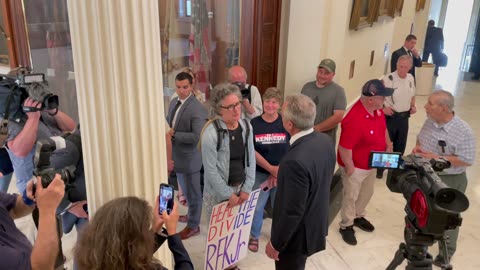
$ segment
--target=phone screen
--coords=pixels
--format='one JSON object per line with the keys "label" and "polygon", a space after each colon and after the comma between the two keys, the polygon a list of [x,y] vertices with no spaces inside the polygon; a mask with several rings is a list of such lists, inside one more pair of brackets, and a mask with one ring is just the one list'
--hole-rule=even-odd
{"label": "phone screen", "polygon": [[401,160],[401,153],[391,152],[371,152],[370,157],[369,164],[371,168],[395,169],[399,168]]}
{"label": "phone screen", "polygon": [[172,211],[174,199],[174,191],[172,186],[166,184],[162,184],[160,185],[159,198],[159,212],[160,216],[162,214],[165,209],[169,215]]}

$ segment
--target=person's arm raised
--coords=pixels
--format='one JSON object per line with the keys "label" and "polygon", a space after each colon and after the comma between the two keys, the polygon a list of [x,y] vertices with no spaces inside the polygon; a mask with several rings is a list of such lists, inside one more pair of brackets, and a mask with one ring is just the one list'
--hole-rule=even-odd
{"label": "person's arm raised", "polygon": [[60,179],[60,175],[56,174],[54,179],[47,188],[43,188],[39,177],[37,178],[36,191],[35,197],[39,211],[39,216],[38,235],[34,245],[31,257],[31,266],[33,270],[40,269],[53,269],[59,250],[59,242],[56,219],[56,210],[65,193],[65,187],[64,182]]}

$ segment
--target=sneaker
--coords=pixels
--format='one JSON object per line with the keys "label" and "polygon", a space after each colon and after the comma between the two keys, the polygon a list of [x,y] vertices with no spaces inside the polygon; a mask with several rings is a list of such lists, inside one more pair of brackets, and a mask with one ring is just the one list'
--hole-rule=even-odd
{"label": "sneaker", "polygon": [[342,229],[343,228],[338,229],[342,236],[342,239],[348,244],[352,245],[356,245],[357,243],[356,237],[355,236],[355,232],[353,228],[353,225],[352,225]]}
{"label": "sneaker", "polygon": [[363,217],[359,217],[361,218],[355,218],[354,221],[354,225],[363,230],[364,231],[369,232],[373,232],[375,228],[374,227],[368,220]]}

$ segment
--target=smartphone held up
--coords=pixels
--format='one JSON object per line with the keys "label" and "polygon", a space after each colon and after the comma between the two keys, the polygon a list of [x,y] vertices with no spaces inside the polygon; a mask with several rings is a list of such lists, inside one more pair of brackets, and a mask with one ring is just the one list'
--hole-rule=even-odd
{"label": "smartphone held up", "polygon": [[162,183],[161,185],[160,183],[159,198],[159,214],[162,215],[163,211],[167,210],[167,214],[170,214],[173,208],[174,198],[174,191],[173,186],[166,184]]}

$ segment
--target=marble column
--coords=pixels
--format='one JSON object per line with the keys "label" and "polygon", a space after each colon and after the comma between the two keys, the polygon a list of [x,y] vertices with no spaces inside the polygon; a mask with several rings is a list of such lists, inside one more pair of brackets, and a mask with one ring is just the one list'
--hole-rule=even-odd
{"label": "marble column", "polygon": [[[79,115],[82,135],[89,208],[90,214],[94,214],[99,207],[113,198],[125,196],[137,196],[145,199],[153,204],[160,182],[167,182],[167,173],[164,136],[165,132],[162,77],[158,0],[68,0],[68,8],[79,110]],[[159,252],[159,258],[167,268],[173,269],[170,253],[166,245]]]}

